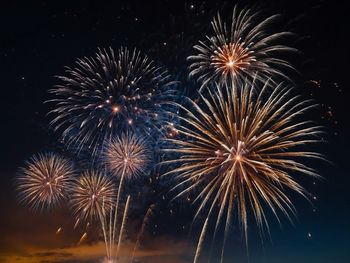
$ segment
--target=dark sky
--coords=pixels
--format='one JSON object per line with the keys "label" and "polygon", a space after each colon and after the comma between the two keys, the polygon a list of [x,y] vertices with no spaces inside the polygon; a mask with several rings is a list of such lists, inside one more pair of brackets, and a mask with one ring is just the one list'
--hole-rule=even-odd
{"label": "dark sky", "polygon": [[[42,102],[48,98],[47,90],[55,84],[54,75],[63,74],[64,66],[73,64],[76,58],[93,55],[98,47],[137,47],[164,66],[181,81],[186,90],[195,90],[183,76],[187,66],[185,58],[191,53],[191,47],[208,32],[210,19],[219,10],[226,13],[233,8],[235,1],[164,1],[115,1],[108,3],[84,1],[57,2],[45,1],[2,1],[0,11],[0,30],[1,34],[0,49],[1,102],[0,171],[0,262],[24,262],[88,262],[76,246],[71,246],[82,232],[70,233],[57,237],[54,233],[62,224],[71,229],[71,217],[64,207],[55,213],[40,215],[31,212],[17,204],[14,191],[13,180],[17,169],[31,155],[40,151],[51,150],[57,148],[56,139],[48,127],[48,119],[45,115],[49,107]],[[301,75],[295,76],[298,91],[306,96],[312,96],[321,107],[311,117],[326,127],[328,143],[318,148],[330,160],[330,164],[316,163],[316,168],[324,178],[315,185],[310,181],[301,182],[318,198],[314,203],[316,211],[306,201],[296,197],[295,203],[299,213],[293,227],[285,218],[281,228],[276,221],[271,221],[271,240],[266,236],[263,243],[253,235],[250,241],[248,258],[239,237],[232,237],[229,243],[225,262],[276,263],[350,263],[350,215],[349,192],[350,178],[348,174],[350,139],[350,128],[348,120],[349,94],[349,16],[347,7],[333,1],[239,1],[240,5],[253,4],[265,8],[267,13],[281,13],[285,15],[279,26],[299,34],[292,44],[301,50],[301,55],[291,58]],[[189,207],[174,203],[177,214],[175,218],[160,212],[154,218],[146,239],[149,245],[144,248],[141,262],[192,262],[193,243],[186,240],[190,219]],[[91,240],[82,247],[92,252],[100,246]],[[135,227],[130,228],[130,241],[135,235]],[[133,215],[136,226],[141,213]],[[168,206],[164,204],[163,211],[170,210]],[[98,251],[89,258],[98,257]],[[257,230],[252,226],[250,232]],[[125,252],[130,248],[126,244]]]}

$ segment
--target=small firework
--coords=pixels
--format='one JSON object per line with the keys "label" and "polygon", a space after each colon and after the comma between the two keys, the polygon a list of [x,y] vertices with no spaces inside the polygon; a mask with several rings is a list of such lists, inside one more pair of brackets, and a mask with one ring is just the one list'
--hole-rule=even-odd
{"label": "small firework", "polygon": [[207,218],[216,218],[216,225],[214,235],[221,220],[225,217],[225,239],[234,214],[237,216],[246,238],[248,210],[252,210],[259,228],[269,225],[263,209],[265,203],[278,218],[277,210],[280,209],[289,219],[295,210],[293,204],[286,193],[286,189],[290,189],[306,197],[306,192],[296,181],[292,175],[298,173],[318,177],[317,173],[311,168],[302,163],[300,159],[323,158],[320,154],[310,151],[302,151],[302,147],[319,141],[318,135],[322,134],[320,127],[315,125],[310,121],[301,120],[304,112],[315,106],[310,100],[304,101],[298,96],[291,96],[291,89],[282,85],[275,86],[271,94],[268,82],[259,92],[255,87],[246,85],[243,89],[234,86],[216,87],[215,94],[208,88],[208,93],[201,96],[201,105],[190,100],[191,108],[178,105],[187,115],[180,118],[184,124],[177,127],[181,136],[174,139],[166,139],[175,145],[164,151],[172,153],[178,153],[179,157],[164,162],[164,164],[179,164],[181,165],[165,174],[175,174],[175,189],[181,189],[178,196],[182,196],[196,190],[195,201],[200,203],[195,218],[202,212],[207,211]]}
{"label": "small firework", "polygon": [[95,57],[78,59],[76,68],[67,68],[65,76],[58,76],[62,83],[49,91],[55,96],[50,102],[54,104],[54,109],[48,113],[54,117],[51,123],[55,130],[62,132],[63,141],[67,141],[68,145],[80,151],[84,145],[95,153],[105,140],[109,140],[117,131],[130,129],[140,129],[148,133],[153,128],[158,126],[162,109],[161,104],[165,98],[171,95],[173,91],[168,87],[173,84],[166,70],[156,66],[152,60],[135,49],[131,52],[126,48],[121,48],[115,53],[113,49],[99,49]]}
{"label": "small firework", "polygon": [[226,23],[222,21],[219,14],[213,18],[212,25],[214,35],[206,37],[206,41],[201,41],[193,47],[198,53],[187,58],[191,62],[190,69],[190,76],[194,76],[201,84],[201,89],[208,83],[217,83],[221,85],[232,81],[242,83],[245,81],[253,80],[252,75],[258,80],[263,81],[271,77],[278,75],[287,78],[284,73],[279,69],[284,68],[294,69],[286,60],[280,59],[275,56],[278,52],[294,52],[298,50],[279,43],[282,38],[291,35],[291,32],[283,32],[269,33],[268,27],[274,22],[279,15],[273,15],[263,20],[259,20],[260,12],[256,12],[249,9],[238,10],[236,5],[233,11],[231,26],[227,29]]}
{"label": "small firework", "polygon": [[101,173],[94,171],[85,171],[75,182],[72,187],[70,198],[70,203],[75,215],[81,219],[98,219],[111,209],[115,201],[116,190],[113,183],[111,179]]}
{"label": "small firework", "polygon": [[145,170],[150,160],[151,153],[149,149],[146,141],[143,137],[137,136],[133,133],[128,132],[123,134],[119,136],[114,137],[111,141],[107,141],[105,148],[105,160],[107,167],[111,172],[114,176],[121,177],[125,175],[129,179],[140,174],[145,173]]}
{"label": "small firework", "polygon": [[19,198],[20,202],[35,210],[42,210],[45,208],[51,208],[56,205],[66,197],[68,187],[74,175],[73,167],[70,161],[54,153],[46,153],[35,155],[27,162],[25,167],[21,168],[18,176],[16,180],[17,189],[19,193]]}

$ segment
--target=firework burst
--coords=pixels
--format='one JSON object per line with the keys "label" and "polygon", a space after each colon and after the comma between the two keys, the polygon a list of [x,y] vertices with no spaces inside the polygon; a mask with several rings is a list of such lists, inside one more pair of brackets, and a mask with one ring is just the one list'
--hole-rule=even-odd
{"label": "firework burst", "polygon": [[219,14],[213,18],[212,27],[214,34],[206,37],[206,41],[201,41],[193,47],[198,53],[187,58],[191,62],[190,69],[190,76],[194,77],[202,84],[201,89],[208,83],[214,83],[223,84],[232,82],[232,81],[241,83],[248,80],[252,80],[252,76],[259,80],[264,81],[269,78],[277,75],[286,78],[288,77],[279,69],[284,68],[294,69],[286,60],[277,58],[276,54],[280,52],[296,52],[297,50],[288,46],[279,43],[282,38],[291,35],[291,32],[286,32],[268,33],[269,26],[276,20],[279,15],[273,15],[263,20],[259,20],[260,12],[256,12],[249,9],[238,10],[235,5],[232,16],[231,27],[228,29],[225,22],[223,22]]}
{"label": "firework burst", "polygon": [[145,173],[145,170],[150,160],[151,153],[148,147],[146,140],[142,137],[138,136],[135,133],[129,132],[123,134],[119,136],[114,137],[111,141],[106,141],[105,152],[105,160],[107,167],[111,173],[115,176],[120,177],[124,174],[129,179],[140,174]]}
{"label": "firework burst", "polygon": [[169,80],[169,76],[165,70],[156,66],[153,61],[135,49],[131,52],[126,48],[121,48],[115,53],[112,48],[107,49],[99,49],[95,57],[78,59],[75,68],[67,68],[65,76],[58,76],[61,83],[49,91],[55,96],[50,102],[54,104],[54,108],[49,114],[53,116],[51,124],[56,131],[61,131],[63,140],[80,151],[84,145],[93,149],[94,154],[104,140],[112,138],[116,131],[128,129],[140,129],[149,133],[152,127],[157,127],[162,110],[160,105],[167,96],[171,96],[172,91],[169,87],[174,83]]}
{"label": "firework burst", "polygon": [[70,203],[75,215],[81,219],[100,219],[101,216],[105,216],[105,213],[108,213],[113,206],[115,202],[115,198],[116,190],[113,183],[111,179],[101,173],[94,171],[86,171],[77,179],[72,187],[70,198]]}
{"label": "firework burst", "polygon": [[295,211],[294,207],[285,190],[289,189],[306,197],[306,191],[296,181],[293,175],[299,173],[311,176],[318,176],[314,170],[300,162],[304,158],[323,158],[320,154],[313,152],[300,150],[305,145],[318,142],[321,129],[310,121],[304,121],[300,120],[304,112],[315,106],[312,101],[299,99],[300,97],[291,95],[291,89],[280,84],[275,87],[271,94],[268,82],[259,92],[255,87],[247,84],[243,89],[230,86],[216,88],[215,94],[209,88],[207,95],[201,95],[201,105],[190,100],[191,108],[178,105],[187,115],[179,118],[184,122],[177,128],[182,136],[175,139],[168,139],[174,146],[164,150],[171,153],[178,153],[179,157],[164,162],[164,164],[180,164],[177,168],[166,173],[175,175],[176,186],[173,188],[180,190],[179,196],[187,194],[193,190],[197,190],[195,200],[199,205],[195,218],[201,213],[206,213],[209,219],[217,214],[214,236],[221,221],[225,221],[225,239],[234,214],[238,219],[247,240],[247,223],[249,209],[253,212],[259,228],[268,227],[268,222],[263,209],[265,205],[270,208],[277,218],[279,209],[289,218]]}
{"label": "firework burst", "polygon": [[17,189],[19,192],[19,198],[22,203],[35,210],[39,209],[50,208],[56,205],[66,197],[67,190],[74,175],[74,171],[70,161],[54,153],[45,153],[43,154],[34,155],[30,160],[26,162],[26,166],[21,169],[16,181]]}

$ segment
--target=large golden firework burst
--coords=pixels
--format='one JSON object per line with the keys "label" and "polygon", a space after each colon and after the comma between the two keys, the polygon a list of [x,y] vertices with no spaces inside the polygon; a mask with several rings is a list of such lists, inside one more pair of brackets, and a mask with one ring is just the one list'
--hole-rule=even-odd
{"label": "large golden firework burst", "polygon": [[190,75],[196,78],[201,84],[201,90],[206,84],[215,82],[221,84],[232,82],[242,82],[252,80],[252,76],[259,80],[264,81],[270,77],[280,76],[287,78],[281,68],[293,68],[288,61],[277,57],[277,54],[283,52],[296,52],[297,50],[283,44],[281,40],[293,33],[285,31],[270,33],[269,27],[280,15],[273,15],[263,19],[260,18],[261,12],[256,12],[251,9],[245,8],[239,11],[237,4],[234,8],[230,27],[221,19],[220,14],[213,18],[212,23],[213,35],[207,36],[205,41],[201,41],[193,48],[198,52],[188,57],[190,63]]}
{"label": "large golden firework burst", "polygon": [[320,126],[316,126],[312,121],[302,121],[303,113],[315,106],[311,100],[303,100],[298,96],[292,95],[292,89],[281,84],[271,89],[267,82],[261,90],[249,84],[239,89],[235,86],[215,87],[215,94],[208,88],[206,93],[201,95],[201,101],[197,103],[190,100],[190,107],[177,105],[186,114],[181,117],[182,125],[176,127],[182,136],[167,140],[174,145],[164,151],[179,154],[172,159],[164,162],[164,164],[178,164],[177,168],[170,171],[164,175],[174,174],[176,184],[173,189],[178,189],[180,197],[195,190],[196,196],[195,200],[199,205],[195,218],[201,213],[206,212],[209,219],[216,215],[216,231],[221,221],[225,218],[225,239],[234,215],[238,217],[242,229],[247,239],[247,226],[249,210],[252,211],[259,227],[268,227],[268,222],[264,212],[264,206],[269,207],[278,219],[278,209],[289,217],[295,212],[292,202],[286,192],[286,188],[306,196],[306,191],[294,178],[297,173],[318,177],[317,173],[310,167],[302,163],[302,159],[313,158],[323,158],[320,154],[310,151],[303,151],[304,146],[319,141],[322,130]]}

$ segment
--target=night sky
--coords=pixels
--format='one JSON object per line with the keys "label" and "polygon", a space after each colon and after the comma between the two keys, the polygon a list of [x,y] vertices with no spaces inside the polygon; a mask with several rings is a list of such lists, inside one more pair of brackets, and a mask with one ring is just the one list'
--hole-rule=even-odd
{"label": "night sky", "polygon": [[[99,47],[136,47],[167,69],[179,81],[183,94],[193,95],[198,86],[192,81],[187,79],[187,56],[191,54],[193,45],[210,31],[210,19],[219,11],[229,15],[236,1],[164,1],[122,1],[104,2],[76,1],[66,2],[36,1],[32,4],[16,1],[3,1],[0,10],[0,30],[1,34],[0,53],[1,98],[0,175],[0,262],[96,262],[104,256],[104,249],[92,227],[86,240],[77,246],[84,227],[73,230],[74,219],[66,206],[47,213],[35,213],[17,203],[14,180],[18,168],[33,154],[44,151],[62,151],[62,145],[57,144],[57,136],[48,125],[50,119],[46,116],[50,106],[42,103],[49,98],[47,90],[57,83],[55,76],[63,73],[65,66],[74,64],[76,58],[93,55]],[[271,238],[267,235],[261,240],[254,225],[249,226],[249,250],[248,254],[241,236],[234,226],[227,248],[224,262],[277,263],[350,263],[350,205],[349,192],[350,178],[348,174],[350,139],[350,125],[348,121],[349,93],[349,55],[348,16],[347,7],[334,1],[238,1],[240,6],[251,5],[264,9],[267,14],[282,13],[283,17],[278,27],[294,31],[298,35],[288,43],[302,52],[289,58],[299,73],[292,73],[297,91],[307,98],[313,98],[320,106],[310,117],[325,126],[327,143],[315,147],[331,162],[314,162],[314,166],[324,179],[315,182],[310,179],[300,181],[315,197],[312,205],[300,197],[292,195],[298,214],[293,226],[284,217],[280,225],[271,217]],[[192,235],[188,238],[194,207],[178,201],[172,202],[165,198],[156,209],[146,230],[137,256],[140,262],[192,262],[200,225],[195,226]],[[129,254],[147,208],[160,196],[147,187],[143,191],[144,197],[130,215],[127,239],[122,249],[122,253]],[[62,227],[62,233],[56,234],[58,227]],[[161,189],[166,196],[167,188]]]}

